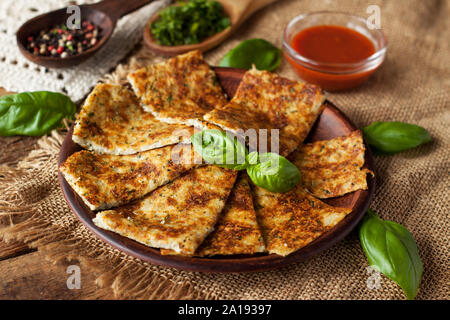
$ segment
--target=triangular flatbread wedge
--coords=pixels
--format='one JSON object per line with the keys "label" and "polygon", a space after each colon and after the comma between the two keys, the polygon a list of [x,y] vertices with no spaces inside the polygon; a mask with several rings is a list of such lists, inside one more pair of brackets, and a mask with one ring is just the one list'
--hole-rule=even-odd
{"label": "triangular flatbread wedge", "polygon": [[192,255],[207,236],[212,232],[229,194],[236,178],[236,171],[208,165],[203,167],[193,169],[181,177],[154,191],[137,202],[112,210],[99,212],[93,220],[98,227],[115,232],[151,247],[169,249],[183,255]]}
{"label": "triangular flatbread wedge", "polygon": [[[205,120],[235,134],[250,136],[249,130],[255,130],[260,141],[257,143],[249,141],[250,148],[265,151],[278,152],[271,147],[271,140],[275,140],[274,143],[279,143],[279,154],[286,156],[297,148],[301,142],[305,139],[318,116],[323,109],[324,94],[318,86],[286,79],[266,71],[259,71],[254,68],[245,73],[236,93],[230,103],[222,107],[218,106],[204,116]],[[279,129],[279,140],[269,131],[272,129]],[[267,140],[258,130],[265,129],[269,130]],[[267,146],[266,150],[261,150],[261,142]]]}
{"label": "triangular flatbread wedge", "polygon": [[333,207],[326,204],[308,193],[301,185],[297,185],[295,188],[286,193],[273,193],[259,187],[255,186],[254,191],[254,201],[257,218],[269,253],[274,253],[282,256],[286,256],[309,244],[338,223],[352,210],[350,209]]}
{"label": "triangular flatbread wedge", "polygon": [[246,176],[242,174],[235,183],[224,209],[214,230],[205,240],[196,252],[196,256],[230,255],[237,254],[251,254],[263,252],[265,251],[264,241],[256,219],[249,183]]}
{"label": "triangular flatbread wedge", "polygon": [[215,74],[205,62],[200,51],[193,51],[175,57],[158,64],[151,65],[145,68],[140,69],[128,75],[128,80],[131,84],[134,91],[139,98],[144,110],[152,113],[158,120],[170,123],[175,123],[195,126],[202,128],[203,115],[215,108],[228,103],[221,88],[216,79]]}
{"label": "triangular flatbread wedge", "polygon": [[[213,231],[204,241],[195,253],[195,256],[234,255],[235,254],[251,254],[263,252],[265,251],[264,241],[257,222],[253,204],[252,195],[247,177],[241,173],[232,189],[225,206]],[[172,250],[162,249],[160,254],[171,255],[178,254]]]}
{"label": "triangular flatbread wedge", "polygon": [[367,190],[367,184],[366,175],[373,172],[363,167],[364,161],[365,148],[361,131],[357,130],[348,135],[324,141],[319,141],[302,145],[293,153],[288,157],[299,169],[302,174],[302,181],[305,187],[315,196],[321,198],[327,198],[340,196],[360,189]]}
{"label": "triangular flatbread wedge", "polygon": [[77,118],[72,137],[73,141],[90,150],[99,153],[120,155],[137,153],[181,142],[188,143],[193,129],[182,125],[168,124],[157,120],[154,116],[145,111],[140,107],[136,97],[128,88],[119,85],[105,84],[98,84],[87,98]]}
{"label": "triangular flatbread wedge", "polygon": [[174,179],[184,172],[195,166],[194,161],[195,156],[191,148],[181,148],[177,145],[147,151],[133,155],[101,155],[85,150],[72,154],[59,168],[68,183],[92,210],[101,210],[124,204],[140,198],[160,186],[165,184]]}

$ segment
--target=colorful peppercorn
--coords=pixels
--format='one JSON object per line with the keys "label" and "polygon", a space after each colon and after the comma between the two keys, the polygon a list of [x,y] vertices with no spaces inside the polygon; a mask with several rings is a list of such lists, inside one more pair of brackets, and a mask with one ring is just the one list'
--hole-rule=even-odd
{"label": "colorful peppercorn", "polygon": [[65,25],[59,25],[47,30],[43,30],[37,35],[31,35],[27,37],[27,50],[28,50],[35,55],[46,56],[51,56],[65,58],[84,52],[97,44],[101,37],[101,29],[89,21],[85,20],[81,22],[81,28],[72,30],[68,29]]}

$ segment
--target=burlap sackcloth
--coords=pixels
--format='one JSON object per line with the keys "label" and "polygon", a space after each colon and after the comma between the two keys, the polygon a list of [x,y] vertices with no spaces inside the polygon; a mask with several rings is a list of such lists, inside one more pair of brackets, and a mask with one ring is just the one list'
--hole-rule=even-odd
{"label": "burlap sackcloth", "polygon": [[[242,26],[232,38],[205,56],[212,66],[231,48],[245,38],[262,37],[281,47],[281,34],[286,23],[297,14],[320,10],[339,10],[365,16],[368,5],[379,5],[381,9],[381,22],[389,42],[388,57],[382,68],[363,86],[350,92],[329,95],[329,99],[337,105],[360,127],[377,120],[396,120],[419,124],[429,130],[433,137],[433,143],[393,156],[375,156],[377,180],[376,195],[371,206],[382,218],[396,221],[407,227],[415,237],[424,263],[424,273],[418,299],[449,299],[450,264],[449,169],[450,114],[449,109],[449,24],[450,2],[445,0],[348,1],[284,0],[258,13]],[[367,284],[371,273],[367,271],[368,264],[355,231],[338,244],[310,260],[272,271],[242,274],[204,274],[188,272],[152,265],[128,256],[99,240],[78,221],[66,205],[57,181],[57,156],[63,136],[57,133],[39,140],[38,147],[15,168],[3,166],[0,172],[0,213],[5,223],[10,225],[1,229],[0,234],[6,240],[18,239],[42,250],[54,261],[76,258],[83,264],[95,265],[102,274],[98,279],[99,290],[112,290],[117,298],[144,298],[293,299],[404,299],[402,292],[392,281],[382,276],[380,289],[369,289]],[[129,69],[162,59],[140,51],[126,66],[119,65],[113,75],[106,76],[106,81],[120,81]],[[277,72],[291,78],[297,78],[284,60]]]}

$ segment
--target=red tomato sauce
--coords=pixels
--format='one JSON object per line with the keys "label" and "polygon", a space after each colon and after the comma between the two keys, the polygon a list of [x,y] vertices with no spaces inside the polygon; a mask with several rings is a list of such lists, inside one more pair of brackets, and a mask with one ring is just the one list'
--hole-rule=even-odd
{"label": "red tomato sauce", "polygon": [[310,59],[326,63],[351,63],[358,62],[369,57],[375,52],[375,48],[371,40],[360,33],[349,28],[338,26],[329,26],[325,25],[308,28],[300,32],[293,38],[291,46],[299,53],[303,56]]}
{"label": "red tomato sauce", "polygon": [[290,56],[286,55],[288,59],[294,67],[298,74],[306,81],[320,85],[326,90],[333,91],[347,89],[357,86],[366,80],[375,70],[353,72],[347,67],[334,66],[332,67],[325,65],[330,63],[334,64],[351,63],[359,62],[369,57],[375,53],[375,47],[371,40],[362,34],[356,31],[346,27],[331,25],[322,25],[304,29],[294,36],[290,45],[296,51],[304,57],[312,60],[320,65],[308,67],[295,61]]}

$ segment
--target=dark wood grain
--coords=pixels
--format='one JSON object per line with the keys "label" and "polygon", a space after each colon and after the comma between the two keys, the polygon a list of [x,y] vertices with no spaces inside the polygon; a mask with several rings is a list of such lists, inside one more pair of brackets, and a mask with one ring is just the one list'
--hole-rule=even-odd
{"label": "dark wood grain", "polygon": [[37,249],[31,248],[27,245],[22,242],[13,240],[13,241],[6,242],[4,240],[0,241],[0,261],[6,260],[37,251]]}
{"label": "dark wood grain", "polygon": [[67,8],[58,9],[35,17],[27,21],[20,27],[16,33],[17,44],[21,53],[31,62],[51,68],[61,68],[74,66],[84,61],[90,57],[106,44],[113,32],[118,19],[123,16],[134,11],[151,2],[151,0],[131,0],[127,1],[119,0],[106,0],[90,5],[83,5],[79,6],[83,20],[88,20],[92,22],[97,26],[101,28],[100,35],[101,37],[97,44],[84,52],[65,58],[35,55],[29,52],[26,48],[27,40],[28,36],[39,34],[40,31],[48,29],[56,25],[66,24],[67,19],[73,13],[67,13]]}
{"label": "dark wood grain", "polygon": [[[75,260],[66,261],[56,264],[46,258],[45,253],[36,250],[27,254],[0,261],[0,300],[57,299],[63,300],[84,299],[94,297],[98,299],[114,299],[113,292],[105,290],[100,290],[96,283],[96,278],[101,274],[92,268],[82,265],[79,261]],[[67,288],[67,280],[70,275],[66,272],[69,265],[75,265],[80,266],[81,276],[81,289],[71,289]]]}
{"label": "dark wood grain", "polygon": [[[258,271],[276,268],[295,262],[304,260],[328,248],[345,237],[360,221],[368,207],[374,193],[375,179],[368,175],[368,190],[360,190],[338,198],[324,200],[331,205],[350,208],[352,212],[336,226],[305,247],[285,257],[272,254],[261,254],[249,256],[225,256],[210,258],[195,258],[175,256],[165,256],[160,254],[159,250],[151,248],[119,235],[99,228],[93,224],[92,219],[95,215],[83,202],[71,188],[61,174],[59,174],[59,181],[65,197],[72,210],[85,225],[97,236],[120,250],[140,259],[153,263],[187,270],[205,272],[241,272]],[[308,142],[327,139],[348,134],[356,129],[349,119],[336,107],[327,101],[325,109],[316,122],[307,139]],[[222,86],[229,97],[233,96],[244,73],[244,70],[216,67],[214,69]],[[61,149],[59,160],[60,165],[69,156],[81,148],[71,140],[71,130],[65,140]],[[365,166],[374,171],[373,162],[368,148],[366,148]]]}

